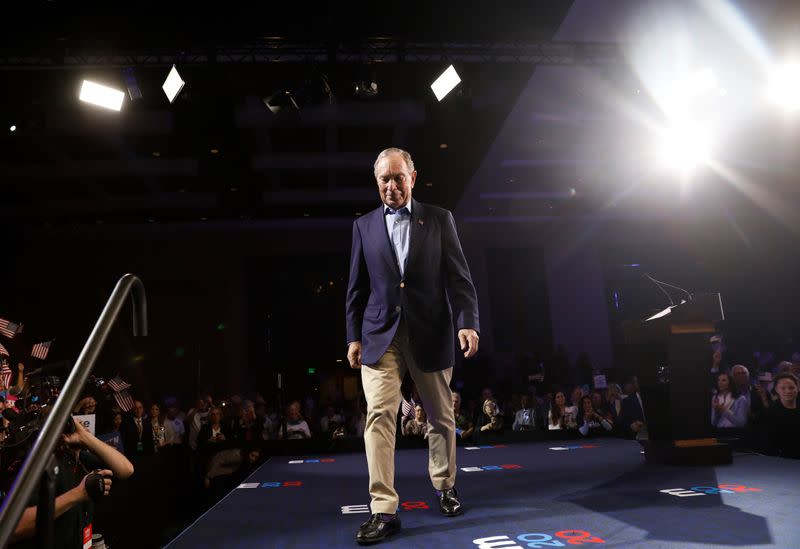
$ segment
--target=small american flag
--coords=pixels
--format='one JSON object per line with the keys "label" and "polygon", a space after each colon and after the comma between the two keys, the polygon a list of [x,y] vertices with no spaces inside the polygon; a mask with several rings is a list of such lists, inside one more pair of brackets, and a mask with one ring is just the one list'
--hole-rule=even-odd
{"label": "small american flag", "polygon": [[0,379],[4,388],[8,388],[11,382],[13,372],[9,367],[6,361],[3,361],[0,367]]}
{"label": "small american flag", "polygon": [[6,356],[6,357],[10,356],[9,353],[5,347],[1,344],[0,345],[0,356]]}
{"label": "small american flag", "polygon": [[22,331],[22,325],[0,318],[0,334],[4,335],[5,337],[12,338],[16,335]]}
{"label": "small american flag", "polygon": [[53,340],[49,341],[35,344],[32,349],[31,356],[42,360],[46,359],[49,352],[50,347],[53,341]]}
{"label": "small american flag", "polygon": [[131,384],[126,382],[118,375],[113,378],[107,381],[107,385],[115,392],[122,391],[131,387]]}
{"label": "small american flag", "polygon": [[410,398],[410,401],[406,401],[403,397],[401,405],[401,412],[403,416],[414,418],[415,416],[415,410],[416,404],[412,398]]}
{"label": "small american flag", "polygon": [[114,391],[113,396],[118,406],[123,412],[127,412],[133,409],[134,405],[134,401],[128,390],[132,385],[126,382],[118,375],[107,381],[107,385]]}

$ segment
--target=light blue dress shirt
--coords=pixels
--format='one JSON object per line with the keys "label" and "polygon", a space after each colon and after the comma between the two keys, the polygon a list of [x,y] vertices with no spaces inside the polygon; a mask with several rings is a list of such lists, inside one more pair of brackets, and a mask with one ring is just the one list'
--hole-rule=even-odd
{"label": "light blue dress shirt", "polygon": [[409,241],[411,218],[411,201],[406,205],[395,213],[391,213],[393,210],[386,205],[384,209],[385,220],[388,234],[394,248],[401,276],[404,274],[404,270],[409,248]]}

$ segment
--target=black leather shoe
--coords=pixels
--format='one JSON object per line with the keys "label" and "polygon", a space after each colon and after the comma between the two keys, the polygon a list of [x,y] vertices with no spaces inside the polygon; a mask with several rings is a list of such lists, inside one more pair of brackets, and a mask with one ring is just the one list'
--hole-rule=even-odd
{"label": "black leather shoe", "polygon": [[455,488],[444,490],[438,495],[439,507],[441,512],[446,516],[451,517],[460,515],[463,513],[463,509],[458,497]]}
{"label": "black leather shoe", "polygon": [[377,543],[394,534],[398,533],[401,528],[401,522],[398,514],[395,514],[391,520],[387,521],[382,520],[380,514],[373,514],[368,521],[362,524],[357,532],[356,539],[357,543],[361,545],[368,545]]}

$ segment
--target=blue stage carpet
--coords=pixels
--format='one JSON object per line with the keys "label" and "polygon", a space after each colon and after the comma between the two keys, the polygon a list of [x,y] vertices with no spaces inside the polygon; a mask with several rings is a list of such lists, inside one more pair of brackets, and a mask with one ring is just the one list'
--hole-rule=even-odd
{"label": "blue stage carpet", "polygon": [[[468,548],[501,549],[548,547],[702,548],[715,547],[761,547],[800,548],[800,462],[749,454],[735,455],[733,465],[714,467],[676,467],[645,464],[639,443],[607,438],[587,441],[518,444],[474,449],[458,447],[458,488],[467,512],[456,519],[440,516],[427,475],[427,450],[400,450],[396,457],[396,485],[401,498],[402,532],[378,546],[389,548]],[[329,456],[274,457],[170,543],[169,549],[211,547],[240,548],[353,548],[356,528],[368,518],[367,466],[364,454],[339,454]]]}

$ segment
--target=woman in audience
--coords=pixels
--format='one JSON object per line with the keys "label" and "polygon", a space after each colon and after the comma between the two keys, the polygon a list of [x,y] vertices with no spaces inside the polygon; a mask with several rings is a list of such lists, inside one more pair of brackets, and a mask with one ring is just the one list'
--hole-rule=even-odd
{"label": "woman in audience", "polygon": [[501,431],[503,427],[503,416],[500,414],[497,402],[492,398],[485,401],[482,408],[483,412],[481,416],[481,420],[479,424],[479,430],[482,432],[497,431]]}
{"label": "woman in audience", "polygon": [[470,439],[474,431],[474,425],[470,418],[469,414],[461,410],[461,395],[457,392],[453,392],[452,395],[456,428],[456,434],[460,439],[465,440]]}
{"label": "woman in audience", "polygon": [[727,371],[718,374],[717,379],[717,392],[712,398],[711,422],[714,427],[719,428],[730,428],[732,427],[741,428],[745,426],[747,421],[748,406],[745,397],[739,395],[730,375]]}
{"label": "woman in audience", "polygon": [[605,400],[606,400],[608,410],[611,414],[613,419],[616,420],[621,415],[622,409],[622,389],[617,383],[610,383],[607,388]]}
{"label": "woman in audience", "polygon": [[[301,414],[301,406],[299,401],[294,401],[287,408],[286,430],[285,438],[290,440],[293,439],[307,439],[311,438],[311,432],[307,422],[303,418]],[[278,439],[284,439],[283,429],[278,429]]]}
{"label": "woman in audience", "polygon": [[161,408],[159,404],[153,403],[150,410],[150,421],[152,429],[155,451],[159,451],[169,444],[174,444],[176,440],[174,429],[171,421],[165,421],[165,417],[161,415]]}
{"label": "woman in audience", "polygon": [[778,398],[770,407],[766,415],[766,422],[769,440],[772,451],[778,455],[796,459],[800,458],[800,410],[797,406],[798,392],[800,385],[798,378],[791,373],[785,372],[775,376],[775,388]]}
{"label": "woman in audience", "polygon": [[208,413],[208,422],[203,425],[200,429],[197,438],[197,448],[202,452],[210,451],[219,448],[228,438],[228,434],[222,424],[222,409],[218,406],[212,406]]}
{"label": "woman in audience", "polygon": [[588,396],[584,396],[580,401],[580,406],[581,412],[578,419],[578,431],[584,436],[601,434],[604,432],[610,432],[613,428],[613,424],[607,417],[603,417],[594,407],[592,398]]}
{"label": "woman in audience", "polygon": [[548,416],[548,430],[561,430],[566,429],[565,419],[566,401],[566,397],[563,391],[556,391]]}

